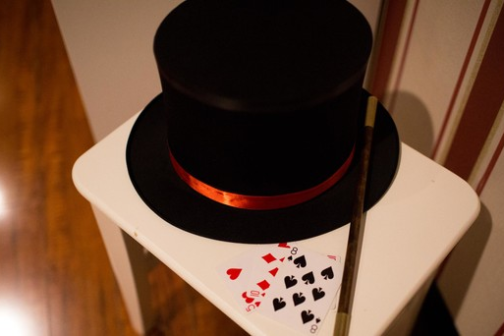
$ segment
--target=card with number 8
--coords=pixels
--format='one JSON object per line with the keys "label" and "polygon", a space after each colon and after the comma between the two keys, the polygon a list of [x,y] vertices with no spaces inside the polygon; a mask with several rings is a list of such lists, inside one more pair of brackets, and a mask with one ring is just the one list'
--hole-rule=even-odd
{"label": "card with number 8", "polygon": [[313,335],[317,333],[333,302],[341,282],[343,265],[334,258],[311,251],[301,247],[294,247],[283,266],[277,275],[278,279],[268,292],[259,312],[264,315],[289,326],[303,334]]}

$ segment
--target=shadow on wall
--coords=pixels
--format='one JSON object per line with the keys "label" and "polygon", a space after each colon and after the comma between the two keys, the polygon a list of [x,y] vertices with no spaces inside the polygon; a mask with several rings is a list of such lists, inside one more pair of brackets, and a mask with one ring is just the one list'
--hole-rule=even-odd
{"label": "shadow on wall", "polygon": [[426,107],[420,99],[412,93],[401,91],[396,93],[395,104],[391,113],[397,127],[401,141],[405,143],[418,151],[428,157],[430,157],[432,153],[434,138],[433,124],[429,112]]}
{"label": "shadow on wall", "polygon": [[475,221],[448,257],[444,267],[437,280],[439,288],[452,316],[456,318],[469,288],[486,245],[489,239],[493,223],[489,209],[482,203],[480,213]]}

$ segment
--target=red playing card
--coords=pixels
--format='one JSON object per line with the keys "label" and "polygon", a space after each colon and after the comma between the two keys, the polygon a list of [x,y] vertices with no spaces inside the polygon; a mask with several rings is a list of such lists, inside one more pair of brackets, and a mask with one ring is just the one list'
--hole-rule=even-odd
{"label": "red playing card", "polygon": [[287,256],[290,255],[290,244],[286,243],[281,244],[261,245],[253,248],[227,262],[219,267],[219,272],[224,280],[239,303],[247,312],[258,307],[265,296]]}

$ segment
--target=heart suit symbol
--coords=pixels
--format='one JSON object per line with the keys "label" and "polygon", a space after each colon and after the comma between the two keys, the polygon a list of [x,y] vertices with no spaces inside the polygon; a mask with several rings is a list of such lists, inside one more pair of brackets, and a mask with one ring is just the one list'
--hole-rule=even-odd
{"label": "heart suit symbol", "polygon": [[240,275],[242,271],[242,269],[240,268],[231,268],[227,270],[226,273],[229,277],[232,281],[233,280],[237,279]]}

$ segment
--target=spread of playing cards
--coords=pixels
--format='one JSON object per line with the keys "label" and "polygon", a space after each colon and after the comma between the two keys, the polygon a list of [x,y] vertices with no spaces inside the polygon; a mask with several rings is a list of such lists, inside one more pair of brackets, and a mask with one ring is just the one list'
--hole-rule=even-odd
{"label": "spread of playing cards", "polygon": [[290,242],[271,245],[259,245],[219,266],[218,271],[221,276],[236,299],[237,305],[246,312],[262,314],[303,334],[317,334],[330,308],[334,308],[336,295],[341,284],[343,265],[340,257],[321,254]]}

